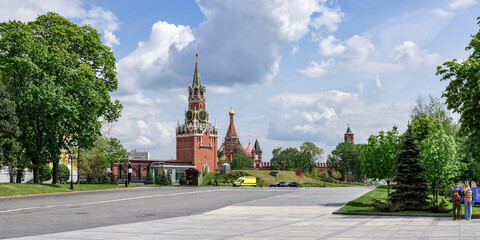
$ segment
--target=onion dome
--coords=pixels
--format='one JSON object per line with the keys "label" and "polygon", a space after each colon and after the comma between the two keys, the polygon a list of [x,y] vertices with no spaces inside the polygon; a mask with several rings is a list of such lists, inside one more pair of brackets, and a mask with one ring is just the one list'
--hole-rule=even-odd
{"label": "onion dome", "polygon": [[249,140],[249,143],[247,147],[245,148],[244,152],[246,156],[251,157],[252,157],[252,152],[253,148]]}
{"label": "onion dome", "polygon": [[241,143],[240,142],[236,142],[238,143],[235,145],[235,152],[239,152],[238,151],[244,152],[244,149]]}
{"label": "onion dome", "polygon": [[233,116],[234,114],[233,107],[231,107],[231,109],[229,113],[230,116]]}

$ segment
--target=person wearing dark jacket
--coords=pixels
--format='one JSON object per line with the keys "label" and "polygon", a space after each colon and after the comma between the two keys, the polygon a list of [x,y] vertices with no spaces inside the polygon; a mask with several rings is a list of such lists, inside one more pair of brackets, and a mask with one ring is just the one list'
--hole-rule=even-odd
{"label": "person wearing dark jacket", "polygon": [[[463,197],[461,189],[459,187],[458,182],[452,189],[452,196],[453,210],[452,208],[453,214],[453,220],[460,220],[461,208],[461,198]],[[459,199],[455,199],[455,193],[459,193],[457,194],[461,197]]]}

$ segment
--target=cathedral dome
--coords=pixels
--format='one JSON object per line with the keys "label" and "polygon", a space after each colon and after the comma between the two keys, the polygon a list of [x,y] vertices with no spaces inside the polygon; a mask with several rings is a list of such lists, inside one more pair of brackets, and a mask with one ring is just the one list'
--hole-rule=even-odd
{"label": "cathedral dome", "polygon": [[236,142],[238,143],[235,145],[235,152],[239,152],[238,151],[244,152],[244,149],[241,143],[240,142]]}
{"label": "cathedral dome", "polygon": [[249,140],[249,143],[247,147],[245,148],[244,152],[246,156],[251,157],[252,157],[252,152],[253,148]]}

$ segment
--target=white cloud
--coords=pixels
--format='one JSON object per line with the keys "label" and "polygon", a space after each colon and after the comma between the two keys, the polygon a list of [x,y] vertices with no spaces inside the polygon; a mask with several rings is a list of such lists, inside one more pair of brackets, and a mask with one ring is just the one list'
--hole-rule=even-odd
{"label": "white cloud", "polygon": [[112,33],[119,30],[119,26],[118,19],[114,13],[107,11],[100,7],[96,7],[91,9],[82,17],[83,19],[81,24],[87,24],[93,27],[102,32],[104,37],[106,41],[105,45],[112,47],[112,45],[118,45],[120,42],[118,38]]}
{"label": "white cloud", "polygon": [[334,36],[330,35],[328,37],[322,40],[321,41],[319,44],[320,54],[327,56],[334,56],[342,54],[345,50],[345,46],[340,43],[336,44],[333,43],[338,41]]}
{"label": "white cloud", "polygon": [[[338,8],[332,9],[326,6],[324,1],[310,0],[281,1],[277,0],[259,1],[254,0],[244,1],[200,0],[197,2],[206,19],[194,29],[179,25],[175,26],[170,24],[169,31],[164,29],[168,23],[159,22],[154,25],[163,25],[162,31],[153,29],[149,40],[141,43],[135,52],[120,61],[118,67],[121,92],[130,94],[137,89],[173,88],[186,85],[190,83],[193,71],[195,51],[199,53],[199,65],[203,84],[230,87],[239,84],[262,84],[272,82],[279,70],[282,50],[286,47],[292,46],[292,54],[296,53],[299,49],[295,43],[310,31],[310,26],[320,27],[325,26],[331,29],[341,20],[333,15],[342,15]],[[176,43],[185,43],[178,47],[172,48]],[[154,38],[157,32],[163,37]],[[180,34],[181,28],[186,34]]]}
{"label": "white cloud", "polygon": [[348,64],[353,66],[357,66],[365,64],[369,56],[375,52],[375,47],[366,37],[355,35],[345,41],[345,45],[346,47],[344,51],[344,56],[348,58]]}
{"label": "white cloud", "polygon": [[382,88],[382,84],[378,75],[376,75],[375,78],[375,84],[378,89],[381,89]]}
{"label": "white cloud", "polygon": [[358,95],[354,94],[337,91],[329,91],[327,92],[319,92],[308,94],[281,94],[271,97],[268,102],[271,109],[272,118],[276,121],[271,121],[269,126],[268,135],[268,140],[289,141],[314,141],[320,146],[334,146],[343,140],[343,134],[346,129],[346,124],[350,123],[355,133],[356,142],[363,142],[369,135],[377,133],[381,129],[389,129],[394,125],[400,126],[401,130],[405,127],[409,116],[411,102],[398,101],[396,102],[367,102]]}
{"label": "white cloud", "polygon": [[404,41],[402,45],[395,46],[395,47],[390,57],[394,61],[402,63],[407,64],[413,67],[417,67],[421,65],[431,66],[435,66],[441,64],[441,58],[439,54],[430,54],[425,50],[420,50],[419,46],[414,43],[410,41]]}
{"label": "white cloud", "polygon": [[432,10],[431,9],[431,13],[438,17],[445,18],[449,18],[454,16],[454,12],[448,11],[440,8],[436,8]]}
{"label": "white cloud", "polygon": [[357,83],[357,88],[359,95],[363,95],[365,84],[366,83],[359,83],[358,85]]}
{"label": "white cloud", "polygon": [[164,69],[164,65],[168,60],[171,53],[174,49],[180,51],[195,39],[190,28],[191,27],[180,25],[176,26],[162,21],[159,21],[152,26],[152,30],[148,41],[140,42],[137,49],[132,53],[119,61],[117,65],[119,82],[119,90],[124,93],[134,93],[138,89],[138,85],[143,83],[145,81],[153,81],[160,72],[164,71],[168,73],[170,69]]}
{"label": "white cloud", "polygon": [[100,7],[95,7],[87,10],[84,5],[84,1],[78,0],[24,0],[20,1],[16,0],[2,0],[0,11],[0,21],[17,20],[25,22],[35,20],[40,15],[49,12],[54,12],[70,19],[79,20],[81,24],[89,24],[101,32],[105,40],[106,45],[110,46],[119,44],[119,40],[114,33],[115,31],[119,30],[118,19],[114,13],[105,10]]}
{"label": "white cloud", "polygon": [[292,48],[290,52],[291,55],[296,55],[294,54],[298,53],[299,49],[300,48],[298,44],[294,44],[293,43]]}
{"label": "white cloud", "polygon": [[471,6],[476,4],[476,0],[456,0],[452,2],[447,6],[451,9],[454,10],[456,10],[465,9]]}
{"label": "white cloud", "polygon": [[135,145],[139,147],[151,147],[152,145],[152,141],[148,138],[144,136],[140,136],[135,139]]}
{"label": "white cloud", "polygon": [[310,65],[305,69],[302,69],[298,71],[303,75],[303,76],[313,78],[318,78],[324,75],[328,72],[330,65],[331,67],[334,63],[333,59],[329,59],[328,61],[321,61],[320,64],[314,61],[312,61]]}
{"label": "white cloud", "polygon": [[321,7],[320,10],[320,16],[313,19],[311,25],[317,29],[322,28],[320,27],[325,26],[328,30],[332,32],[337,30],[338,29],[338,25],[342,22],[344,14],[340,9],[339,7],[335,8],[329,8],[325,6],[325,0],[324,3]]}
{"label": "white cloud", "polygon": [[232,87],[214,86],[209,86],[207,90],[213,93],[225,95],[228,95],[234,93],[236,89]]}

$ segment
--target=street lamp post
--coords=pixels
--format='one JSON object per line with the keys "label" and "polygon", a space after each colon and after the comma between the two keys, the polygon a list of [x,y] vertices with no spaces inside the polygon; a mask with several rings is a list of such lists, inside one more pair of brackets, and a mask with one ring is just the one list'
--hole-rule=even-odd
{"label": "street lamp post", "polygon": [[124,156],[125,160],[125,169],[127,170],[125,176],[125,187],[128,187],[128,171],[127,173],[128,169],[127,171],[128,167],[128,155],[126,155]]}
{"label": "street lamp post", "polygon": [[73,183],[73,153],[69,150],[68,152],[70,164],[70,171],[71,169],[70,178],[70,187],[72,191],[74,190]]}
{"label": "street lamp post", "polygon": [[324,175],[324,187],[326,187],[325,183],[326,179],[326,170],[325,168]]}

